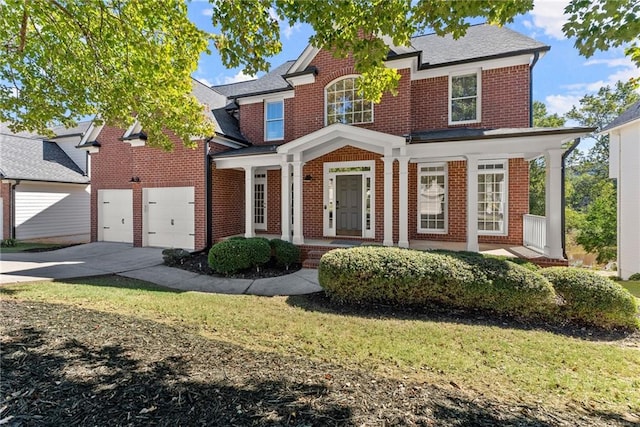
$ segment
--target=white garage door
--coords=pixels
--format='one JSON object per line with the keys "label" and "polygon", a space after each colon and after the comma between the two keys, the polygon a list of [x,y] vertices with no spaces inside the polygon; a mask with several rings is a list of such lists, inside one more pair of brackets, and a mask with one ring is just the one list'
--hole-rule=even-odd
{"label": "white garage door", "polygon": [[103,241],[133,243],[133,215],[132,190],[98,190],[98,240]]}
{"label": "white garage door", "polygon": [[90,195],[88,185],[63,184],[51,183],[23,183],[17,185],[15,189],[15,233],[18,240],[36,239],[77,236],[82,240],[88,240],[90,225]]}
{"label": "white garage door", "polygon": [[194,187],[171,187],[167,188],[151,188],[143,189],[143,198],[144,212],[143,217],[145,246],[182,248],[190,250],[194,249],[194,232],[195,228],[194,217]]}

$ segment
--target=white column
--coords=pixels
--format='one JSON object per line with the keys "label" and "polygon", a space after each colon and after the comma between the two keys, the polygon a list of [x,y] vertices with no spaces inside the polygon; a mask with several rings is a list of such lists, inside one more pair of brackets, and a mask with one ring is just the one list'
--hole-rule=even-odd
{"label": "white column", "polygon": [[399,159],[399,236],[398,247],[409,248],[408,229],[408,169],[409,157],[400,157]]}
{"label": "white column", "polygon": [[254,236],[254,223],[253,219],[254,209],[254,166],[244,166],[245,174],[245,237],[250,238]]}
{"label": "white column", "polygon": [[291,193],[290,188],[291,184],[290,169],[288,161],[281,162],[281,239],[285,241],[291,241]]}
{"label": "white column", "polygon": [[479,252],[478,235],[478,156],[468,155],[466,156],[467,170],[467,242],[466,250],[472,252]]}
{"label": "white column", "polygon": [[302,203],[302,161],[292,161],[293,169],[293,216],[294,214],[293,223],[293,239],[292,243],[299,245],[304,243],[304,239],[302,229],[303,218]]}
{"label": "white column", "polygon": [[545,206],[546,228],[546,244],[544,250],[545,256],[552,259],[563,259],[562,240],[562,201],[562,156],[565,149],[552,149],[545,152],[546,173],[545,178]]}
{"label": "white column", "polygon": [[394,159],[390,156],[382,158],[384,165],[384,215],[383,246],[393,246],[393,211],[394,213],[393,204],[393,163]]}

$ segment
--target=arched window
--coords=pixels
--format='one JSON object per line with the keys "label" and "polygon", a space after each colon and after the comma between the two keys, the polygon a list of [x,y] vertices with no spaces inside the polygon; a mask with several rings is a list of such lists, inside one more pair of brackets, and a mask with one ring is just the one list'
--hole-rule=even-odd
{"label": "arched window", "polygon": [[356,88],[356,77],[347,77],[333,83],[326,88],[326,122],[328,126],[334,123],[354,124],[363,123],[369,123],[373,121],[373,103],[364,99],[358,92]]}

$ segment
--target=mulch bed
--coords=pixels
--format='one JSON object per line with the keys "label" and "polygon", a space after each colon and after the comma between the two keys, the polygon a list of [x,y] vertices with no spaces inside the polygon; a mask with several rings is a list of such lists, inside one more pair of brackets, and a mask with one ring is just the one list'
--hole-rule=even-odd
{"label": "mulch bed", "polygon": [[461,389],[456,385],[444,386],[393,380],[306,358],[254,351],[203,337],[190,327],[174,327],[147,320],[89,310],[74,306],[2,300],[0,304],[0,338],[2,362],[0,424],[18,426],[135,425],[306,426],[480,426],[513,425],[523,426],[632,425],[614,414],[586,412],[550,412],[542,407],[489,400]]}
{"label": "mulch bed", "polygon": [[169,263],[165,261],[165,265],[178,268],[197,273],[219,277],[225,277],[239,279],[257,279],[282,276],[300,270],[301,266],[299,263],[292,266],[287,270],[270,262],[261,267],[259,271],[254,269],[240,272],[226,276],[222,276],[214,272],[210,267],[208,263],[208,253],[205,251],[194,253],[187,257],[181,259],[177,262]]}

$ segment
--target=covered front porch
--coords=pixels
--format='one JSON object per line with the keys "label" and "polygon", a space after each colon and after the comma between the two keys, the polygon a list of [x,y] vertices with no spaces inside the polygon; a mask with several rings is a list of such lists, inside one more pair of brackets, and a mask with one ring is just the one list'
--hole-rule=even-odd
{"label": "covered front porch", "polygon": [[[583,129],[503,129],[498,131],[476,130],[462,134],[427,133],[401,137],[341,124],[335,124],[280,146],[258,146],[214,156],[215,168],[242,171],[244,193],[243,208],[245,238],[265,233],[304,247],[351,246],[359,241],[408,248],[425,249],[434,248],[492,253],[534,259],[563,260],[562,234],[562,165],[567,143],[584,134]],[[542,156],[546,159],[546,215],[532,220],[528,214],[528,161]],[[442,207],[422,202],[419,192],[421,176],[429,176],[443,174],[442,191]],[[442,230],[430,230],[429,215],[444,218]],[[486,181],[501,174],[501,181]],[[425,184],[423,193],[433,189]],[[533,242],[527,236],[537,237]]]}

